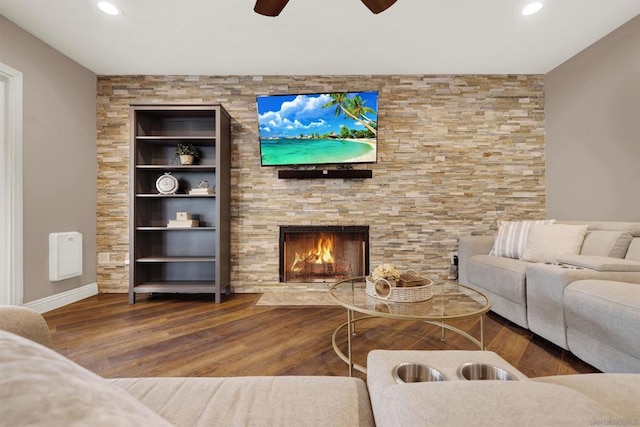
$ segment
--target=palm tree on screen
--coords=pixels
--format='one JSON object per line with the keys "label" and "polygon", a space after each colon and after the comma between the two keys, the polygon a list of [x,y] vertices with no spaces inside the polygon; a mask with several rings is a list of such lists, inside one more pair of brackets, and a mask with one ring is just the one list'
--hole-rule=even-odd
{"label": "palm tree on screen", "polygon": [[[337,118],[341,113],[350,118],[360,123],[375,135],[377,135],[377,130],[368,123],[372,120],[363,115],[369,112],[374,112],[373,109],[364,106],[364,101],[359,96],[349,99],[346,93],[330,93],[331,100],[323,105],[322,108],[330,108],[335,106],[334,114]],[[356,101],[357,111],[355,108],[353,99],[359,98],[359,101]]]}
{"label": "palm tree on screen", "polygon": [[375,113],[375,110],[369,107],[365,106],[366,101],[362,99],[358,94],[349,100],[349,109],[352,114],[371,124],[375,123],[374,120],[366,116],[367,113]]}

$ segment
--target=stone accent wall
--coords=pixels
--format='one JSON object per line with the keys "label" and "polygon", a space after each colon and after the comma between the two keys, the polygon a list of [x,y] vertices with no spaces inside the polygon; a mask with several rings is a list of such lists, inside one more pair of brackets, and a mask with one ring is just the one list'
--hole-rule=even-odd
{"label": "stone accent wall", "polygon": [[[434,275],[446,275],[449,267],[449,253],[456,250],[458,238],[463,235],[492,233],[499,219],[545,218],[545,141],[543,75],[514,75],[464,76],[392,75],[385,76],[107,76],[98,78],[97,120],[98,182],[98,284],[101,292],[126,292],[128,288],[128,267],[125,261],[128,251],[129,103],[221,103],[232,117],[232,292],[254,292],[300,288],[304,286],[278,284],[278,225],[370,225],[371,267],[383,262],[395,263],[398,267],[432,271]],[[286,180],[277,178],[277,168],[261,168],[257,130],[256,95],[347,91],[379,91],[379,140],[377,164],[355,166],[373,169],[373,179],[355,180]]]}

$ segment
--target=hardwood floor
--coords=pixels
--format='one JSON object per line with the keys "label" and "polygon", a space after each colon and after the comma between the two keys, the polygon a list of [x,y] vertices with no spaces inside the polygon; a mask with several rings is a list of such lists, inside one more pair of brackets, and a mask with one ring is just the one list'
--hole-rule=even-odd
{"label": "hardwood floor", "polygon": [[[347,375],[347,367],[332,350],[331,337],[336,327],[346,321],[346,311],[340,307],[255,307],[258,294],[235,294],[223,299],[223,304],[214,304],[210,296],[188,295],[157,295],[152,298],[141,296],[136,305],[128,305],[126,294],[100,294],[44,314],[51,331],[54,349],[92,371],[104,377],[281,375]],[[569,353],[490,312],[485,318],[485,342],[488,349],[496,352],[522,372],[531,377],[561,374],[599,372]],[[376,348],[393,349],[451,349],[474,350],[474,346],[460,335],[449,332],[444,342],[440,340],[439,328],[419,322],[372,319],[363,322],[354,341],[356,363],[365,364],[367,352]],[[479,321],[474,319],[451,323],[474,335],[479,336]],[[346,336],[341,336],[340,344],[346,354]],[[362,379],[364,374],[356,373]]]}

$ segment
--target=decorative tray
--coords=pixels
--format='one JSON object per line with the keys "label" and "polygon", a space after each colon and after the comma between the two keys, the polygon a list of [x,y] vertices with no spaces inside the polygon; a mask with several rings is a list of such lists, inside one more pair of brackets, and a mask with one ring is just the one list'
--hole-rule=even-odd
{"label": "decorative tray", "polygon": [[428,300],[433,297],[432,280],[419,275],[415,270],[408,270],[400,275],[399,279],[395,280],[382,278],[375,279],[371,276],[366,276],[366,286],[365,290],[368,295],[379,299],[396,302],[416,302]]}

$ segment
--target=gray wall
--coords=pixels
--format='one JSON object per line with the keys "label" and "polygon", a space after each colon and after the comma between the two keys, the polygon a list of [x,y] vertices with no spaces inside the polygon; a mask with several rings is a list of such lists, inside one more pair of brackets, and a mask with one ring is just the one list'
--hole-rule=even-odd
{"label": "gray wall", "polygon": [[580,220],[601,220],[640,221],[640,199],[638,191],[640,184],[640,15],[550,72],[545,77],[546,120],[547,196],[547,214],[549,218]]}
{"label": "gray wall", "polygon": [[[60,53],[0,15],[0,62],[23,72],[24,144],[24,303],[30,302],[96,282],[96,75]],[[48,236],[50,232],[77,231],[83,233],[83,276],[51,283],[48,278]]]}

